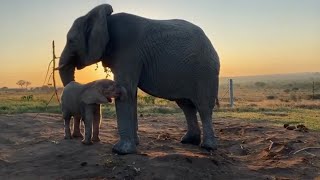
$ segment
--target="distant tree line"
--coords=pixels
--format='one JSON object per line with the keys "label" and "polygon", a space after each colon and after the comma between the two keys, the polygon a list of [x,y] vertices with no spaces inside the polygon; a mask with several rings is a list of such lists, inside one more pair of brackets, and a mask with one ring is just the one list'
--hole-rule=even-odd
{"label": "distant tree line", "polygon": [[24,80],[19,80],[19,82],[18,80],[16,84],[19,86],[20,86],[20,88],[26,87],[25,88],[25,89],[29,88],[27,87],[31,85],[31,82]]}

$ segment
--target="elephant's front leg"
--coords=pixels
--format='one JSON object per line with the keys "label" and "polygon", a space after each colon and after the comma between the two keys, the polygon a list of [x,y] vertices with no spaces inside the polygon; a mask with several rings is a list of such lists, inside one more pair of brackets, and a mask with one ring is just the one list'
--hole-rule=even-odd
{"label": "elephant's front leg", "polygon": [[136,153],[136,140],[137,142],[136,135],[136,125],[137,127],[136,120],[136,104],[135,106],[137,99],[135,94],[134,96],[134,91],[128,91],[128,97],[126,100],[116,99],[116,109],[117,117],[118,131],[120,136],[120,140],[115,144],[112,151],[118,154],[127,154]]}
{"label": "elephant's front leg", "polygon": [[92,143],[91,139],[92,135],[92,122],[94,118],[94,107],[91,106],[93,105],[86,105],[83,111],[82,115],[85,127],[85,136],[83,140],[82,141],[83,144],[87,145],[91,145]]}
{"label": "elephant's front leg", "polygon": [[98,104],[97,104],[94,110],[93,128],[93,132],[92,141],[94,142],[98,142],[100,141],[99,134],[100,127],[101,121],[101,106]]}

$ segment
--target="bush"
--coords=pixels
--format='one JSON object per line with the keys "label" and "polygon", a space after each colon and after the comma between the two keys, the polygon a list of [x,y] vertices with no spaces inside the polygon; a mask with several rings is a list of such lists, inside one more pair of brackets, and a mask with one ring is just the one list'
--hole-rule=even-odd
{"label": "bush", "polygon": [[144,102],[146,104],[152,105],[156,104],[155,103],[156,98],[153,96],[147,95],[139,98],[143,101],[141,102]]}
{"label": "bush", "polygon": [[23,96],[22,95],[21,100],[25,100],[29,101],[33,100],[33,95],[26,95],[28,96]]}
{"label": "bush", "polygon": [[320,98],[320,94],[314,94],[314,96],[312,95],[307,95],[307,99],[310,100],[314,100],[312,99],[316,100],[319,100]]}
{"label": "bush", "polygon": [[296,88],[292,88],[292,91],[298,91],[300,89],[298,88],[294,87]]}
{"label": "bush", "polygon": [[294,94],[291,94],[290,97],[291,100],[295,102],[298,101],[298,97]]}
{"label": "bush", "polygon": [[257,82],[256,81],[255,86],[260,87],[265,87],[266,85],[266,83],[262,82]]}
{"label": "bush", "polygon": [[277,98],[277,97],[273,95],[270,95],[265,97],[269,100],[273,100]]}
{"label": "bush", "polygon": [[292,90],[288,89],[285,89],[284,92],[286,93],[288,93]]}

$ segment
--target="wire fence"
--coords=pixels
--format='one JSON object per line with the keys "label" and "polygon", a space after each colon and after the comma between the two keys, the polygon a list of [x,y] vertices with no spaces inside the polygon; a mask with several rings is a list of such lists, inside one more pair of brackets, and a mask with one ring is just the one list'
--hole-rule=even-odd
{"label": "wire fence", "polygon": [[[259,102],[267,100],[277,100],[283,102],[296,102],[310,100],[314,101],[316,100],[320,100],[320,81],[305,81],[293,82],[293,83],[289,81],[285,83],[263,82],[253,82],[239,83],[235,80],[233,80],[234,83],[232,88],[233,92],[233,99],[236,103],[247,102]],[[221,83],[219,90],[219,101],[225,104],[231,104],[230,89],[230,85],[229,80]]]}

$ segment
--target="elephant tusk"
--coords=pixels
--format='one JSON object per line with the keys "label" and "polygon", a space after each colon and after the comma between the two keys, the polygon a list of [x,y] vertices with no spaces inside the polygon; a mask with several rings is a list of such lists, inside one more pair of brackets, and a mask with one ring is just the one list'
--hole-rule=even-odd
{"label": "elephant tusk", "polygon": [[67,65],[64,64],[62,65],[58,66],[60,67],[54,68],[54,70],[59,70]]}

